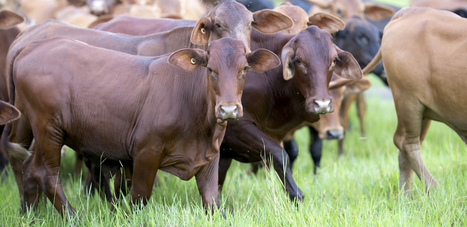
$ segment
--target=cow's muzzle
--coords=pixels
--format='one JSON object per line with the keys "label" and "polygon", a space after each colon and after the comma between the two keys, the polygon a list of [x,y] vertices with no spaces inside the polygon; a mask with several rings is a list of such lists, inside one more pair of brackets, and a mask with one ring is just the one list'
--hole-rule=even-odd
{"label": "cow's muzzle", "polygon": [[329,113],[335,111],[333,110],[333,106],[331,100],[331,99],[314,99],[310,102],[307,102],[307,110],[312,113],[319,114],[324,114]]}
{"label": "cow's muzzle", "polygon": [[238,119],[243,116],[241,108],[239,105],[221,105],[219,106],[218,115],[218,119],[225,120],[234,120]]}
{"label": "cow's muzzle", "polygon": [[343,137],[343,130],[328,130],[326,133],[327,140],[328,139],[342,139]]}
{"label": "cow's muzzle", "polygon": [[91,13],[97,16],[101,16],[109,13],[109,6],[103,1],[93,1],[89,6]]}

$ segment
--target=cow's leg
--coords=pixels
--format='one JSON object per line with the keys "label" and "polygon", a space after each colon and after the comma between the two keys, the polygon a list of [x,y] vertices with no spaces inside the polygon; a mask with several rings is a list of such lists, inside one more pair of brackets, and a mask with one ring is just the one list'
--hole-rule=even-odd
{"label": "cow's leg", "polygon": [[219,174],[218,176],[219,180],[218,184],[219,190],[219,194],[221,193],[226,177],[228,169],[229,169],[232,162],[232,158],[227,157],[223,157],[222,152],[220,152],[219,165]]}
{"label": "cow's leg", "polygon": [[133,171],[132,186],[130,192],[132,199],[133,204],[141,204],[146,205],[151,195],[154,182],[160,162],[160,157],[152,150],[144,149],[135,155],[133,165]]}
{"label": "cow's leg", "polygon": [[125,165],[119,169],[121,170],[119,171],[115,174],[114,184],[115,196],[118,199],[120,199],[128,194],[129,190],[131,186],[132,179],[132,175],[133,167],[130,165]]}
{"label": "cow's leg", "polygon": [[293,170],[293,164],[297,157],[298,157],[299,151],[298,145],[295,139],[293,137],[292,139],[287,141],[283,141],[283,145],[290,159],[290,169]]}
{"label": "cow's leg", "polygon": [[[17,144],[21,145],[24,149],[28,149],[31,145],[33,140],[33,136],[29,121],[24,114],[21,118],[16,121],[12,122],[11,128],[11,132],[8,136],[8,141]],[[20,198],[20,204],[24,212],[25,210],[24,198],[23,175],[23,161],[15,158],[11,156],[9,152],[6,152],[9,161],[12,167],[19,192]]]}
{"label": "cow's leg", "polygon": [[344,138],[340,139],[338,139],[338,154],[339,156],[343,154],[344,150],[343,151]]}
{"label": "cow's leg", "polygon": [[357,113],[360,123],[360,129],[361,137],[364,138],[366,137],[365,128],[365,123],[364,121],[366,109],[366,103],[365,99],[364,94],[365,93],[361,92],[357,94],[356,102],[357,108]]}
{"label": "cow's leg", "polygon": [[75,167],[73,172],[74,176],[81,176],[81,174],[83,163],[84,162],[83,159],[84,158],[83,155],[76,152],[75,151],[76,155],[76,158]]}
{"label": "cow's leg", "polygon": [[339,111],[339,114],[342,122],[342,126],[343,126],[345,130],[349,130],[349,112],[351,105],[355,100],[357,97],[357,95],[355,94],[347,94],[349,95],[345,95],[342,101],[341,107]]}
{"label": "cow's leg", "polygon": [[213,213],[214,209],[220,207],[218,194],[219,196],[218,178],[219,174],[219,159],[220,155],[218,153],[213,160],[201,168],[195,175],[199,192],[202,198],[203,205],[206,210],[207,211],[211,210]]}
{"label": "cow's leg", "polygon": [[392,94],[396,93],[394,98],[395,102],[398,121],[396,132],[394,136],[394,142],[400,152],[399,157],[400,179],[400,188],[405,190],[408,194],[411,183],[411,169],[415,172],[420,179],[424,182],[428,190],[428,188],[437,186],[437,182],[427,168],[422,159],[421,154],[421,138],[424,137],[429,127],[430,121],[429,119],[424,120],[422,115],[424,108],[419,102],[418,100],[413,100],[408,96],[399,97],[403,94],[395,92]]}
{"label": "cow's leg", "polygon": [[31,163],[25,168],[25,174],[31,174],[54,206],[63,216],[64,211],[62,206],[65,206],[70,216],[74,216],[74,211],[71,205],[65,195],[61,184],[59,172],[60,164],[63,133],[55,124],[48,122],[40,122],[38,129],[33,129],[36,141],[35,144],[35,148]]}
{"label": "cow's leg", "polygon": [[24,196],[25,200],[22,208],[25,213],[29,207],[30,208],[36,209],[41,197],[42,197],[42,190],[40,186],[38,184],[34,176],[37,175],[41,175],[45,174],[43,170],[44,169],[31,169],[31,163],[33,160],[34,156],[31,156],[30,158],[24,161],[23,165],[23,169],[25,170],[23,178]]}
{"label": "cow's leg", "polygon": [[322,154],[322,140],[323,139],[319,138],[318,131],[316,131],[313,127],[309,127],[310,131],[310,136],[312,140],[312,141],[310,144],[310,152],[314,165],[314,174],[318,173],[317,172],[317,170],[320,166],[320,162]]}
{"label": "cow's leg", "polygon": [[[8,162],[7,156],[6,153],[2,147],[0,147],[0,176],[3,172],[3,171],[5,168]],[[2,134],[4,127],[4,125],[0,125],[0,135]]]}
{"label": "cow's leg", "polygon": [[230,129],[226,133],[224,140],[227,144],[234,145],[239,152],[239,156],[235,156],[234,158],[239,159],[244,162],[251,162],[260,161],[262,157],[268,159],[272,157],[273,164],[276,171],[286,190],[289,195],[290,199],[295,200],[295,199],[302,200],[304,197],[303,192],[299,189],[292,176],[289,159],[288,155],[278,142],[269,137],[260,130],[252,123],[241,123],[237,124],[229,124]]}

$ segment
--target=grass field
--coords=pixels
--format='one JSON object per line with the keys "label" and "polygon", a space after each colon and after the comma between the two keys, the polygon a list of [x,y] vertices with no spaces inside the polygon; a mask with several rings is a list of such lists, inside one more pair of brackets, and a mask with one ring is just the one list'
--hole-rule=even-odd
{"label": "grass field", "polygon": [[[63,159],[61,168],[62,182],[67,196],[80,218],[76,223],[62,218],[49,202],[41,202],[37,211],[21,214],[16,184],[10,167],[0,183],[0,226],[44,226],[66,226],[74,224],[82,226],[467,226],[467,157],[466,146],[456,134],[445,125],[433,122],[422,148],[422,154],[426,164],[441,186],[426,194],[423,184],[415,177],[412,195],[408,197],[403,195],[398,189],[398,177],[397,150],[392,141],[393,134],[396,127],[396,117],[392,100],[375,95],[369,95],[367,99],[367,140],[360,139],[358,123],[354,108],[351,112],[352,129],[347,132],[345,142],[345,155],[337,157],[337,141],[324,141],[322,167],[316,176],[312,174],[313,167],[308,150],[309,139],[307,129],[300,130],[296,135],[300,148],[300,154],[293,170],[294,178],[306,196],[304,202],[294,203],[289,201],[274,171],[261,170],[257,175],[249,175],[245,172],[249,165],[234,162],[229,172],[221,197],[221,205],[225,215],[225,219],[219,212],[212,215],[206,215],[194,180],[183,181],[174,176],[161,171],[161,184],[155,187],[149,204],[142,208],[132,208],[125,200],[111,213],[108,204],[100,197],[96,195],[89,196],[84,193],[82,180],[71,176],[74,160],[74,153],[70,150]],[[378,94],[386,90],[379,81],[373,79],[374,84],[368,94]]]}

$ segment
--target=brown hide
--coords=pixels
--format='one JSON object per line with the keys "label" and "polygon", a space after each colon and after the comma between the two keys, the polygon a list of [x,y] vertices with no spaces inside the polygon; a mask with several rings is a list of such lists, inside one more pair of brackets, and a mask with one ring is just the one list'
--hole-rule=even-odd
{"label": "brown hide", "polygon": [[[268,160],[272,156],[273,164],[291,199],[303,199],[303,194],[293,180],[288,163],[287,155],[280,144],[287,133],[302,126],[306,123],[316,122],[320,116],[314,111],[315,103],[311,100],[329,100],[327,108],[332,106],[331,98],[327,90],[333,71],[338,68],[348,70],[353,75],[345,74],[350,78],[361,78],[361,71],[356,61],[349,58],[349,65],[332,61],[340,54],[344,60],[344,55],[333,45],[331,35],[315,26],[310,26],[296,35],[277,33],[270,35],[253,32],[252,37],[252,50],[260,47],[269,49],[279,55],[286,56],[281,62],[287,66],[271,70],[265,73],[254,73],[246,79],[242,101],[244,109],[244,117],[237,121],[229,123],[221,149],[219,180],[221,187],[225,179],[225,175],[233,159],[244,162],[254,162],[261,161],[263,156]],[[286,77],[290,80],[284,80],[283,68],[292,73]]]}
{"label": "brown hide", "polygon": [[158,32],[167,31],[179,26],[194,26],[196,23],[196,21],[179,19],[177,20],[173,19],[161,18],[156,19],[150,18],[145,18],[133,16],[122,14],[106,22],[96,25],[98,26],[93,27],[98,30],[114,32],[115,33],[120,33],[137,36],[149,35]]}
{"label": "brown hide", "polygon": [[466,20],[451,12],[422,7],[406,7],[397,12],[385,29],[381,48],[374,60],[365,68],[366,72],[382,59],[393,95],[398,121],[397,127],[394,137],[394,142],[399,151],[400,187],[409,192],[412,180],[412,169],[428,188],[437,186],[437,182],[427,168],[421,157],[421,146],[430,124],[431,120],[443,122],[450,127],[461,137],[463,141],[467,143],[467,125],[465,118],[467,111],[467,101],[464,95],[467,81],[464,77],[467,67],[465,63],[467,47],[467,37],[464,31],[467,26]]}
{"label": "brown hide", "polygon": [[273,33],[285,29],[290,28],[293,24],[292,20],[288,17],[280,13],[270,10],[264,10],[260,12],[251,13],[241,4],[232,0],[222,2],[211,10],[197,22],[196,21],[159,19],[144,19],[136,17],[121,16],[95,27],[100,30],[136,35],[145,35],[169,30],[175,27],[189,25],[194,27],[191,37],[191,41],[197,44],[208,43],[213,40],[223,37],[230,37],[242,40],[246,46],[250,47],[250,38],[252,26],[253,27],[263,32]]}
{"label": "brown hide", "polygon": [[[59,181],[60,148],[65,144],[95,162],[104,158],[103,171],[108,171],[107,167],[133,163],[133,174],[131,194],[133,202],[146,202],[151,194],[154,178],[158,169],[169,172],[186,181],[195,175],[205,208],[219,206],[217,185],[218,153],[226,125],[225,120],[237,119],[243,114],[240,102],[246,71],[251,67],[255,70],[263,71],[279,65],[279,58],[269,51],[259,50],[249,53],[241,41],[225,38],[211,42],[207,51],[199,49],[182,49],[171,54],[152,58],[135,56],[91,46],[82,42],[59,37],[35,42],[22,49],[14,59],[12,70],[13,75],[12,100],[24,113],[29,122],[36,141],[32,157],[25,162],[23,179],[25,207],[34,205],[38,187],[45,193],[57,210],[63,214],[63,204],[67,204],[68,212],[73,215],[73,209],[67,200]],[[10,153],[26,152],[17,149],[3,137],[2,143]],[[234,105],[238,111],[222,116],[222,109]],[[15,133],[19,124],[13,124],[11,130]]]}

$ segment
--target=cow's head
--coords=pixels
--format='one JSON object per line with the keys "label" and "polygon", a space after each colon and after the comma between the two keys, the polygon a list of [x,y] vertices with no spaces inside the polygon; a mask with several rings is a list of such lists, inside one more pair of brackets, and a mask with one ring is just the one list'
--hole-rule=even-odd
{"label": "cow's head", "polygon": [[2,125],[19,118],[21,114],[20,114],[19,110],[10,104],[3,101],[0,101],[0,125]]}
{"label": "cow's head", "polygon": [[281,57],[283,68],[283,76],[285,80],[293,79],[294,86],[298,92],[305,98],[305,108],[308,113],[322,114],[331,112],[334,110],[331,97],[328,93],[328,86],[332,76],[333,72],[341,77],[349,79],[359,79],[363,76],[361,69],[357,62],[351,54],[342,50],[333,44],[331,35],[327,32],[315,26],[310,26],[300,32],[294,37],[283,47]]}
{"label": "cow's head", "polygon": [[98,16],[109,14],[111,12],[117,1],[118,0],[87,0],[87,4],[90,9],[90,12],[95,15]]}
{"label": "cow's head", "polygon": [[271,10],[263,10],[252,13],[246,9],[246,7],[239,3],[233,0],[227,0],[222,2],[214,8],[205,16],[200,19],[195,26],[191,35],[191,43],[203,45],[209,43],[210,41],[225,37],[229,37],[241,40],[249,51],[250,47],[250,40],[252,27],[253,27],[264,33],[272,33],[287,29],[293,26],[293,21],[287,16],[281,13]]}
{"label": "cow's head", "polygon": [[291,28],[282,31],[289,34],[296,34],[307,27],[311,25],[315,25],[331,33],[344,29],[345,25],[343,21],[337,17],[327,13],[318,13],[310,16],[301,8],[297,6],[293,5],[289,2],[285,2],[273,9],[276,11],[288,16],[293,20],[294,24]]}
{"label": "cow's head", "polygon": [[[341,123],[339,113],[339,111],[334,111],[334,112],[321,115],[320,120],[316,122],[312,123],[312,125],[318,132],[319,137],[322,139],[342,139],[344,136],[344,128]],[[332,98],[334,102],[334,108],[338,110],[340,109],[344,95],[350,94],[354,94],[362,92],[369,88],[371,86],[371,82],[365,77],[362,77],[362,79],[354,81],[353,83],[346,85],[342,83],[340,85],[330,86],[329,91]],[[331,84],[338,83],[338,76],[333,75]]]}
{"label": "cow's head", "polygon": [[24,21],[24,18],[21,16],[11,11],[7,10],[1,10],[0,13],[0,29],[8,29],[21,23]]}
{"label": "cow's head", "polygon": [[349,52],[353,55],[360,65],[362,69],[371,61],[378,51],[381,44],[381,40],[379,31],[374,25],[363,19],[359,17],[353,17],[348,20],[347,25],[344,30],[338,31],[335,35],[334,39],[334,43],[341,48]]}
{"label": "cow's head", "polygon": [[242,41],[230,38],[223,38],[211,42],[208,47],[207,51],[199,49],[184,49],[177,51],[170,55],[168,62],[188,71],[193,71],[201,66],[206,67],[206,72],[210,96],[215,104],[215,116],[222,121],[234,119],[239,119],[243,114],[243,108],[241,104],[241,98],[246,74],[251,69],[257,72],[263,72],[280,65],[280,59],[271,51],[264,49],[259,49],[250,53]]}

